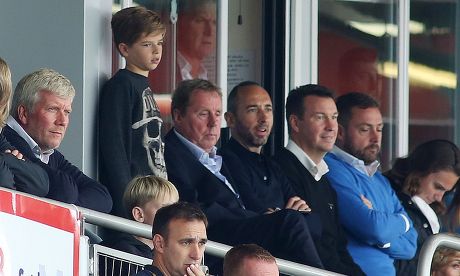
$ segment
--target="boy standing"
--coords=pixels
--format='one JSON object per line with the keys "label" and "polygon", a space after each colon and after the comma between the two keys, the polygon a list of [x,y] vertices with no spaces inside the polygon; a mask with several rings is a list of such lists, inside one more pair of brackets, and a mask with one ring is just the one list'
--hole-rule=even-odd
{"label": "boy standing", "polygon": [[126,217],[127,215],[122,205],[122,199],[123,193],[129,181],[137,175],[147,175],[151,174],[165,178],[167,177],[163,154],[164,146],[161,136],[162,121],[158,106],[154,99],[152,91],[149,86],[148,73],[156,68],[161,60],[163,39],[166,30],[158,14],[143,7],[130,7],[119,11],[113,17],[111,22],[114,41],[118,51],[126,60],[126,69],[120,69],[103,87],[100,100],[99,137],[101,182],[108,187],[113,199],[114,205],[112,212],[115,215]]}

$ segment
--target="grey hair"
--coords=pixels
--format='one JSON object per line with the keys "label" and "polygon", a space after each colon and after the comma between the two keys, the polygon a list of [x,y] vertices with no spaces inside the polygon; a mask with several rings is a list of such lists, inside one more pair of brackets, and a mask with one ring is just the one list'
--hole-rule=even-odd
{"label": "grey hair", "polygon": [[27,112],[33,112],[35,105],[39,99],[39,91],[47,91],[61,98],[74,100],[73,99],[75,95],[75,90],[69,79],[52,69],[42,68],[23,77],[16,86],[12,102],[12,107],[10,113],[10,115],[16,119],[18,119],[18,106],[24,106]]}

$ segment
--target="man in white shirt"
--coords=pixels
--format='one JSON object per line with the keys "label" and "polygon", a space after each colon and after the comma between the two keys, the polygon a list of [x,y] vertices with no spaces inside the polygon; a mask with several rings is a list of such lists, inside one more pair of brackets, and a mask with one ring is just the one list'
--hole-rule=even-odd
{"label": "man in white shirt", "polygon": [[327,152],[333,148],[336,139],[338,128],[337,118],[338,112],[331,91],[325,87],[317,85],[309,84],[293,89],[289,94],[286,105],[286,116],[290,138],[286,147],[278,152],[275,159],[288,177],[298,195],[306,200],[313,212],[319,214],[322,226],[321,240],[315,240],[315,244],[321,259],[326,269],[348,275],[364,275],[359,266],[354,263],[346,248],[347,241],[338,219],[337,200],[335,192],[324,175],[328,172],[328,167],[323,158]]}

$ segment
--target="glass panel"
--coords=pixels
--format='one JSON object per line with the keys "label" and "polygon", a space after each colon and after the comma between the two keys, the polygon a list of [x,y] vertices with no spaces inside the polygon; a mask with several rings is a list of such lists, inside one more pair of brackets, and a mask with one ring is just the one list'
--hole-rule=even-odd
{"label": "glass panel", "polygon": [[383,136],[381,161],[383,171],[391,166],[394,138],[394,116],[393,99],[395,98],[397,69],[396,59],[397,27],[396,23],[397,13],[397,1],[356,1],[334,0],[320,0],[319,4],[318,41],[318,83],[334,90],[338,96],[351,91],[367,93],[379,101],[385,124]]}
{"label": "glass panel", "polygon": [[455,32],[457,1],[450,1],[444,0],[434,2],[417,0],[410,3],[411,22],[414,27],[411,31],[410,40],[409,79],[410,88],[409,92],[410,106],[409,147],[412,148],[425,141],[436,138],[454,140],[456,102],[455,91],[457,89],[455,63],[456,58],[455,54],[456,36]]}

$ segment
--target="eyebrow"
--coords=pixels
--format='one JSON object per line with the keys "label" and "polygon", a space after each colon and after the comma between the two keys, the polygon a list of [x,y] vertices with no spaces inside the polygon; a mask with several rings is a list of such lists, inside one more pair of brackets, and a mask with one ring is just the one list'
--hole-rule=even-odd
{"label": "eyebrow", "polygon": [[[198,240],[195,238],[183,238],[185,239],[180,239],[179,242],[193,242]],[[205,238],[201,238],[200,240],[199,238],[199,242],[203,242],[205,243],[209,240]]]}

